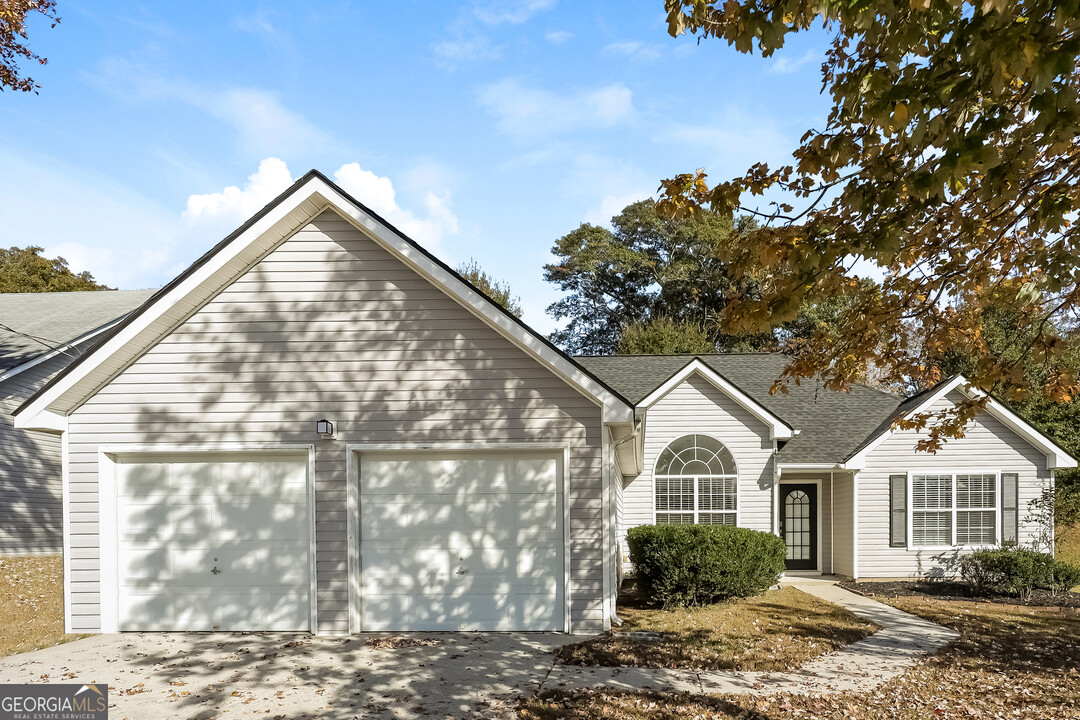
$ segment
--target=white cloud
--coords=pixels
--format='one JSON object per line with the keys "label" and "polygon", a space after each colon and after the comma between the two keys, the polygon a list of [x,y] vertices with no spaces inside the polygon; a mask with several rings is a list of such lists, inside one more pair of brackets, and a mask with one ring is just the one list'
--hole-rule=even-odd
{"label": "white cloud", "polygon": [[472,9],[472,14],[483,23],[489,25],[514,24],[521,24],[537,14],[551,9],[557,4],[557,0],[489,0],[488,2],[476,2]]}
{"label": "white cloud", "polygon": [[399,206],[396,199],[396,192],[390,179],[382,177],[360,167],[359,163],[352,163],[341,166],[334,174],[334,178],[344,190],[411,238],[427,246],[437,245],[444,236],[457,234],[459,230],[457,217],[450,209],[449,192],[427,192],[424,201],[427,217],[419,218],[414,213]]}
{"label": "white cloud", "polygon": [[287,155],[296,152],[309,152],[332,145],[330,137],[300,114],[287,108],[278,93],[258,88],[244,87],[213,88],[197,85],[182,79],[167,78],[121,60],[107,59],[99,64],[96,73],[87,76],[92,83],[123,100],[139,99],[147,101],[178,102],[197,109],[232,127],[236,133],[238,145],[251,155],[262,156],[273,154]]}
{"label": "white cloud", "polygon": [[452,69],[459,65],[500,59],[504,45],[494,43],[487,33],[493,28],[503,25],[517,25],[527,21],[537,14],[553,8],[558,0],[474,0],[470,5],[461,9],[456,18],[449,26],[446,38],[431,43],[430,48],[443,66]]}
{"label": "white cloud", "polygon": [[[354,162],[340,166],[333,176],[343,189],[408,236],[425,245],[437,245],[444,236],[459,233],[458,220],[451,207],[449,191],[443,190],[425,190],[423,202],[425,212],[423,218],[398,204],[396,190],[390,178],[377,175]],[[283,160],[271,157],[263,160],[256,172],[249,176],[244,187],[229,186],[218,192],[192,195],[188,198],[187,207],[183,215],[189,224],[235,226],[247,219],[295,181]]]}
{"label": "white cloud", "polygon": [[190,224],[213,222],[228,220],[238,224],[249,218],[294,182],[284,161],[271,157],[261,161],[258,170],[248,177],[245,187],[229,186],[219,192],[189,196],[183,216]]}
{"label": "white cloud", "polygon": [[790,160],[790,154],[796,147],[796,138],[791,136],[764,115],[751,115],[740,109],[730,107],[710,122],[699,124],[673,124],[663,127],[656,135],[657,142],[674,144],[680,148],[693,147],[698,157],[697,162],[710,170],[710,175],[714,180],[723,175],[743,173],[752,165],[758,162],[778,163]]}
{"label": "white cloud", "polygon": [[454,65],[500,58],[502,51],[502,47],[492,45],[490,39],[485,36],[473,33],[467,34],[458,33],[451,39],[433,43],[431,47],[432,51],[450,65]]}
{"label": "white cloud", "polygon": [[609,226],[611,218],[631,203],[654,196],[658,179],[633,161],[598,153],[579,153],[572,159],[572,167],[562,183],[561,193],[580,208],[582,220],[597,225]]}
{"label": "white cloud", "polygon": [[558,31],[550,31],[546,33],[545,38],[546,41],[552,44],[559,45],[564,44],[573,38],[573,33],[559,29]]}
{"label": "white cloud", "polygon": [[527,141],[545,138],[580,129],[605,129],[630,120],[635,114],[631,91],[622,84],[614,84],[590,90],[580,90],[565,94],[525,86],[516,79],[506,79],[480,89],[479,102],[497,117],[499,130],[516,140]]}
{"label": "white cloud", "polygon": [[649,61],[659,59],[662,54],[662,48],[657,45],[643,43],[639,41],[623,41],[606,45],[603,49],[604,54],[609,55],[625,57],[631,59]]}
{"label": "white cloud", "polygon": [[816,50],[811,49],[802,56],[793,60],[786,56],[778,57],[769,67],[769,72],[775,74],[793,74],[808,64],[816,60],[819,56]]}
{"label": "white cloud", "polygon": [[585,221],[597,225],[608,225],[613,217],[621,212],[626,206],[653,196],[652,192],[642,188],[615,195],[606,195],[601,198],[599,205],[585,212]]}

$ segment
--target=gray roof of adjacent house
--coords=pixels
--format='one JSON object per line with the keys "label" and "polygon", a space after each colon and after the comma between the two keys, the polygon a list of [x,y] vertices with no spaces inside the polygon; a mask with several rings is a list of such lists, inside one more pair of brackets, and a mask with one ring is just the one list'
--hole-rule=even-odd
{"label": "gray roof of adjacent house", "polygon": [[156,291],[152,289],[42,293],[0,293],[0,374],[78,340],[124,316],[140,305]]}
{"label": "gray roof of adjacent house", "polygon": [[845,393],[825,389],[819,380],[803,381],[801,385],[789,384],[787,393],[768,393],[789,359],[777,353],[732,353],[709,355],[582,356],[574,359],[600,379],[635,404],[642,400],[696,357],[800,433],[782,446],[777,457],[781,463],[802,464],[832,464],[844,461],[860,448],[864,442],[888,429],[900,408],[911,405],[897,396],[862,385],[854,385]]}

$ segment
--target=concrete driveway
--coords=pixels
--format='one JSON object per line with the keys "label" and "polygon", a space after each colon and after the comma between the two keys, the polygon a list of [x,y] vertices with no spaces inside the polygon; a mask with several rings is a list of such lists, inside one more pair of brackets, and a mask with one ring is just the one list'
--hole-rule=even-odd
{"label": "concrete driveway", "polygon": [[398,637],[437,644],[377,649],[365,642],[374,635],[332,638],[276,633],[146,633],[97,636],[35,652],[0,659],[0,683],[58,683],[109,682],[111,720],[163,718],[457,718],[510,716],[517,696],[536,692],[552,668],[554,648],[582,638],[547,633],[453,633],[407,634]]}

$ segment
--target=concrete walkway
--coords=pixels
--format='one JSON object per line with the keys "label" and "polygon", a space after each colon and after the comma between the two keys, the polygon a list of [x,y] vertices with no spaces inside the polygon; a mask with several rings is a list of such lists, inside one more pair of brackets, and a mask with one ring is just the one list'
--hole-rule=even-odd
{"label": "concrete walkway", "polygon": [[846,608],[854,614],[878,625],[881,629],[869,637],[814,660],[794,672],[753,672],[677,670],[633,668],[589,667],[556,664],[542,686],[542,690],[562,689],[566,690],[600,686],[628,690],[650,689],[701,694],[745,693],[752,694],[772,694],[782,692],[813,694],[846,691],[868,692],[915,665],[922,657],[939,649],[959,636],[956,632],[879,602],[844,590],[829,579],[790,577],[781,582],[824,600]]}

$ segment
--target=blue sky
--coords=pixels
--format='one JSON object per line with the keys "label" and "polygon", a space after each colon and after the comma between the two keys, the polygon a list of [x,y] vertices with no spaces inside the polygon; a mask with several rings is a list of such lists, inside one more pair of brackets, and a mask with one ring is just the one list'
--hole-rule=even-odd
{"label": "blue sky", "polygon": [[661,179],[702,166],[716,179],[739,173],[755,161],[785,161],[807,127],[822,127],[830,104],[818,93],[825,36],[811,32],[770,58],[740,55],[722,42],[668,37],[662,1],[574,2],[554,0],[513,0],[285,3],[199,2],[146,4],[60,1],[61,24],[54,29],[32,18],[31,46],[50,60],[45,68],[27,68],[42,86],[40,94],[0,94],[0,246],[38,245],[120,288],[159,287],[303,173],[317,167],[452,265],[473,257],[522,297],[526,320],[545,333],[555,327],[543,309],[559,295],[541,277],[554,240],[585,222],[604,223],[628,202],[654,195]]}

